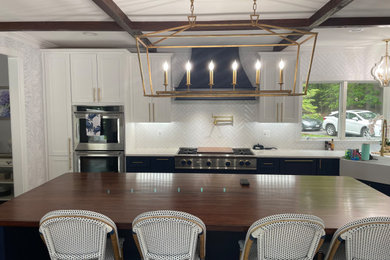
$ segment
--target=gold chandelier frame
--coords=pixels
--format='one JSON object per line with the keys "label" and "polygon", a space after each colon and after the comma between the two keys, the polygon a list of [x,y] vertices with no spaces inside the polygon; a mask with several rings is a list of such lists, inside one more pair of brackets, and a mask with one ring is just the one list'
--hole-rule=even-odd
{"label": "gold chandelier frame", "polygon": [[[204,23],[200,24],[196,23],[196,17],[193,13],[193,0],[191,0],[191,15],[188,16],[188,24],[148,33],[143,34],[136,37],[136,44],[143,91],[144,96],[149,97],[178,97],[183,98],[187,97],[192,98],[223,97],[248,97],[271,96],[302,96],[307,94],[310,76],[318,33],[297,29],[259,23],[259,15],[256,14],[256,0],[254,0],[253,8],[254,12],[250,16],[250,22],[246,23]],[[260,89],[260,84],[253,90],[239,90],[233,85],[232,89],[215,90],[211,87],[207,90],[192,90],[187,84],[187,90],[166,90],[167,85],[164,81],[165,90],[155,90],[153,86],[150,57],[150,50],[164,49],[203,48],[212,48],[253,47],[286,47],[290,46],[296,46],[296,58],[293,83],[291,89],[283,89],[283,82],[279,82],[280,89],[276,90],[264,90]],[[268,37],[271,36],[276,36],[283,42],[275,43],[243,44],[200,44],[178,45],[160,45],[169,39],[180,38],[214,38],[223,37],[227,38],[234,37]],[[301,92],[297,91],[297,78],[299,70],[299,63],[302,45],[307,43],[312,40],[311,52],[308,70],[303,88]],[[209,30],[221,28],[222,27],[227,27],[231,30],[238,30],[244,28],[253,28],[253,30],[261,30],[265,33],[254,33],[236,34],[232,33],[220,34],[184,34],[182,33],[205,29]],[[147,90],[141,58],[141,45],[145,48],[148,72],[149,84],[149,88]],[[142,40],[148,38],[151,42],[149,45]],[[154,41],[153,38],[161,38]],[[275,32],[279,30],[284,32]],[[302,40],[294,40],[294,38]]]}

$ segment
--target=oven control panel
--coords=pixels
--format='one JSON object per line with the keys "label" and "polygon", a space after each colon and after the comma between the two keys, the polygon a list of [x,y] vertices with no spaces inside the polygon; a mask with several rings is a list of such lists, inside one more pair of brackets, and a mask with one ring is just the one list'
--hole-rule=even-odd
{"label": "oven control panel", "polygon": [[175,156],[175,169],[178,169],[211,170],[256,170],[257,167],[256,162],[256,158],[250,157],[217,157],[183,156]]}

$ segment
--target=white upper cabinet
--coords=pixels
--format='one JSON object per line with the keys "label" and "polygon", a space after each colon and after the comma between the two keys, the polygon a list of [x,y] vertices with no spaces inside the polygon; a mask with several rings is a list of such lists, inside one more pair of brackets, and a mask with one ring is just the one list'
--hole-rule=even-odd
{"label": "white upper cabinet", "polygon": [[[137,55],[133,55],[131,59],[132,69],[131,79],[132,111],[132,122],[171,122],[171,98],[167,97],[159,98],[144,97],[142,82],[140,74],[138,58]],[[168,74],[168,83],[167,90],[169,90],[171,85],[171,54],[149,53],[151,72],[152,84],[154,91],[164,90],[164,78],[163,65],[166,61],[169,67]],[[149,83],[149,76],[146,55],[142,54],[141,57],[146,91],[150,94]]]}
{"label": "white upper cabinet", "polygon": [[122,103],[123,101],[125,84],[128,82],[128,77],[129,71],[126,65],[127,59],[125,53],[98,53],[97,57],[98,79],[98,94],[97,98],[99,102]]}
{"label": "white upper cabinet", "polygon": [[120,51],[98,52],[89,53],[76,52],[70,54],[71,79],[72,99],[72,104],[122,104],[124,99],[124,88],[126,87],[128,80],[127,73],[128,69],[127,62],[127,51]]}
{"label": "white upper cabinet", "polygon": [[[279,63],[282,59],[285,63],[283,83],[282,89],[287,90],[292,90],[294,79],[296,59],[296,53],[259,53],[262,65],[260,89],[263,90],[280,90],[280,84]],[[299,117],[298,113],[299,109],[299,96],[269,97],[260,97],[259,100],[258,112],[259,116],[259,122],[269,122],[273,123],[284,122],[295,123],[299,121]],[[297,77],[296,89],[300,90],[301,88],[299,80],[299,72],[298,70]]]}
{"label": "white upper cabinet", "polygon": [[97,69],[96,54],[92,53],[71,53],[70,56],[71,80],[72,98],[72,103],[88,103],[97,101]]}

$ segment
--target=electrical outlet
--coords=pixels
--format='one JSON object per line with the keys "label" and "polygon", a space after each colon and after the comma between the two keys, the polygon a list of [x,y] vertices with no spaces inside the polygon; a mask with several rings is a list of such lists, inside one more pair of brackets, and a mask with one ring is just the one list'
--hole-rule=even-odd
{"label": "electrical outlet", "polygon": [[264,129],[263,134],[265,137],[270,137],[271,135],[271,134],[270,130],[265,130]]}

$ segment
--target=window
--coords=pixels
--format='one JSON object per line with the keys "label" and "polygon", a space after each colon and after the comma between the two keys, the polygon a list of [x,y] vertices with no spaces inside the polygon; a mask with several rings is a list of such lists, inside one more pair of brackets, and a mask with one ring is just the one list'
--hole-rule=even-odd
{"label": "window", "polygon": [[[338,125],[339,105],[340,83],[315,83],[309,85],[307,95],[303,97],[302,104],[302,137],[327,138],[331,135],[335,135],[337,133]],[[328,116],[333,123],[332,125],[328,124],[327,128],[323,124],[326,116]]]}
{"label": "window", "polygon": [[373,137],[379,137],[381,133],[381,129],[383,116],[383,89],[376,83],[353,83],[349,82],[347,87],[346,108],[346,115],[345,134],[342,136],[355,138],[360,137],[372,138]]}
{"label": "window", "polygon": [[[301,136],[305,138],[309,137],[316,138],[328,138],[332,137],[349,138],[379,138],[380,134],[383,117],[383,89],[376,83],[368,83],[344,82],[342,83],[314,83],[309,85],[308,91],[307,95],[303,97],[302,104],[302,129]],[[340,117],[340,113],[346,115]]]}

